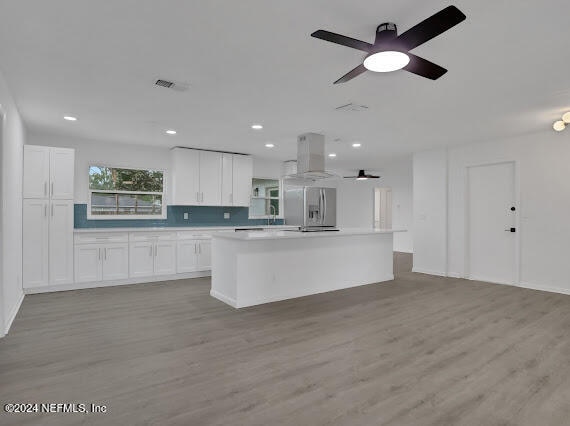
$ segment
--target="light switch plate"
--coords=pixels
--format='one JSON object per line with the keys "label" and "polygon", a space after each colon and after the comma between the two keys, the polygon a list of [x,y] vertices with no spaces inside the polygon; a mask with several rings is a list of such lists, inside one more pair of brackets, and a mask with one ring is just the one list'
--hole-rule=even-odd
{"label": "light switch plate", "polygon": [[229,212],[225,212],[224,215],[224,219],[230,219],[230,214]]}
{"label": "light switch plate", "polygon": [[189,214],[188,212],[184,212],[183,217],[186,221],[187,220],[189,219]]}

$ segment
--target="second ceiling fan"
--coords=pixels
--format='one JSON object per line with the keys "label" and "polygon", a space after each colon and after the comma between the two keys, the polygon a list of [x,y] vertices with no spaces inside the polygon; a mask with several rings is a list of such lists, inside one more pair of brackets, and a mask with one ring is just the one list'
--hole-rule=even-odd
{"label": "second ceiling fan", "polygon": [[397,35],[397,26],[393,23],[383,23],[377,27],[375,42],[372,44],[359,40],[324,30],[317,30],[310,36],[366,52],[367,54],[362,63],[333,83],[335,84],[347,82],[368,70],[378,72],[388,72],[402,69],[432,80],[436,80],[448,71],[444,68],[409,52],[409,51],[428,41],[453,27],[467,18],[456,6],[448,6],[400,35]]}

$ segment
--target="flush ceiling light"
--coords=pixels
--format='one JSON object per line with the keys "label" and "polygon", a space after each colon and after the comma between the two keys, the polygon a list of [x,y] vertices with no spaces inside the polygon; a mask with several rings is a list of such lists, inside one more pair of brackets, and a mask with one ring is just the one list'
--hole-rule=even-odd
{"label": "flush ceiling light", "polygon": [[404,68],[410,61],[409,56],[404,53],[396,51],[381,51],[370,55],[365,58],[363,64],[366,69],[375,72],[392,72]]}
{"label": "flush ceiling light", "polygon": [[553,128],[554,130],[559,132],[565,129],[566,126],[564,121],[560,120],[558,121],[557,121],[553,124]]}
{"label": "flush ceiling light", "polygon": [[329,153],[328,156],[332,158],[336,157],[338,155],[335,153]]}
{"label": "flush ceiling light", "polygon": [[562,117],[562,119],[566,124],[570,124],[570,112],[566,112]]}
{"label": "flush ceiling light", "polygon": [[68,121],[77,121],[77,118],[73,116],[64,116],[63,118]]}
{"label": "flush ceiling light", "polygon": [[273,148],[275,145],[272,143],[266,143],[265,146],[267,148]]}
{"label": "flush ceiling light", "polygon": [[361,143],[353,143],[352,146],[353,148],[357,148],[361,147]]}
{"label": "flush ceiling light", "polygon": [[260,124],[254,124],[250,127],[255,130],[259,130],[263,129],[263,126]]}
{"label": "flush ceiling light", "polygon": [[175,135],[177,132],[174,130],[166,130],[165,134],[166,133],[170,135]]}

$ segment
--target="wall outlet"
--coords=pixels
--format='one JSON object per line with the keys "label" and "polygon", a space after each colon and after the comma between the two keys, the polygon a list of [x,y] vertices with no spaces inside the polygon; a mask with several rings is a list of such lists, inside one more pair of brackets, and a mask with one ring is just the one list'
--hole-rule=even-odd
{"label": "wall outlet", "polygon": [[224,215],[224,219],[230,219],[230,214],[229,212],[225,212]]}
{"label": "wall outlet", "polygon": [[184,220],[188,220],[189,218],[189,214],[188,212],[184,212],[183,215]]}

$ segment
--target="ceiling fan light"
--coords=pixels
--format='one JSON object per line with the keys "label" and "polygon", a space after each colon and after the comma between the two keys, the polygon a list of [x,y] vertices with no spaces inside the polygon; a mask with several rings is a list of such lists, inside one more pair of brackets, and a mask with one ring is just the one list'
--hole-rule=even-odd
{"label": "ceiling fan light", "polygon": [[570,112],[566,112],[562,117],[562,119],[566,124],[570,124]]}
{"label": "ceiling fan light", "polygon": [[554,130],[559,132],[565,129],[566,126],[564,121],[560,120],[558,121],[557,121],[553,124],[553,128]]}
{"label": "ceiling fan light", "polygon": [[356,180],[366,180],[369,178],[365,177],[357,177]]}
{"label": "ceiling fan light", "polygon": [[370,55],[365,58],[363,64],[367,70],[375,72],[392,72],[404,68],[410,61],[410,57],[403,52],[386,50],[386,51],[377,52]]}

